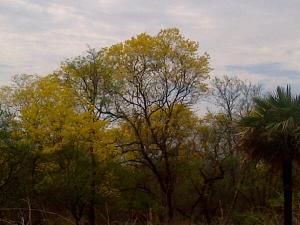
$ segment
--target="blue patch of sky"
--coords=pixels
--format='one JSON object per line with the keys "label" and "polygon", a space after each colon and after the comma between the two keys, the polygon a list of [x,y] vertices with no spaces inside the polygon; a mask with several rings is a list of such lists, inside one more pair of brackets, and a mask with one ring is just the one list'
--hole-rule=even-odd
{"label": "blue patch of sky", "polygon": [[300,77],[300,70],[292,69],[286,67],[281,63],[275,62],[273,63],[264,63],[260,64],[244,65],[227,65],[226,68],[228,71],[235,72],[242,71],[254,74],[258,74],[263,75],[270,77],[276,78],[277,77],[285,77],[291,79],[299,79]]}

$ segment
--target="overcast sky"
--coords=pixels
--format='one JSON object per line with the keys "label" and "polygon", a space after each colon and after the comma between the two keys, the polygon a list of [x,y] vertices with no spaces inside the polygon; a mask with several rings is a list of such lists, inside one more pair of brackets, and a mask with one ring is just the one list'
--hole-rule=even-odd
{"label": "overcast sky", "polygon": [[207,52],[211,57],[211,66],[215,69],[211,74],[219,76],[224,74],[235,75],[243,79],[262,82],[267,89],[289,83],[300,90],[300,0],[187,0],[183,1],[169,0],[0,0],[0,85],[8,83],[13,75],[22,73],[37,74],[47,74],[58,68],[62,60],[84,53],[88,45],[94,48],[104,47],[127,39],[141,32],[157,33],[161,29],[171,27],[178,27],[185,36],[200,43],[200,53]]}

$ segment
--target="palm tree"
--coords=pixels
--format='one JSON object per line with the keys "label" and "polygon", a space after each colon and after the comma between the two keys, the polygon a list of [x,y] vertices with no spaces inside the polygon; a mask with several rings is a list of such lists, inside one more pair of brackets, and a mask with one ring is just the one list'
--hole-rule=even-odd
{"label": "palm tree", "polygon": [[279,87],[273,94],[269,94],[265,97],[255,98],[253,111],[248,115],[241,119],[239,123],[242,129],[242,136],[240,146],[246,153],[249,157],[253,158],[271,163],[271,165],[279,167],[282,169],[282,176],[284,196],[284,225],[292,225],[292,173],[293,163],[300,155],[299,147],[300,115],[300,97],[298,96],[292,95],[290,85],[285,88]]}

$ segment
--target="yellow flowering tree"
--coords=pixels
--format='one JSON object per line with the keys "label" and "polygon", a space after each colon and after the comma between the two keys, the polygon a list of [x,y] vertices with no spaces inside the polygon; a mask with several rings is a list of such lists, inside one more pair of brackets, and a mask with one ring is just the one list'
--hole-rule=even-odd
{"label": "yellow flowering tree", "polygon": [[[87,202],[91,198],[89,182],[91,178],[90,174],[91,166],[91,161],[88,155],[92,147],[94,156],[93,168],[95,179],[95,190],[97,194],[102,190],[106,190],[104,194],[112,194],[107,191],[107,182],[101,180],[105,177],[99,169],[99,161],[104,160],[108,157],[110,148],[107,147],[111,139],[109,132],[107,130],[107,122],[100,120],[94,120],[94,115],[89,111],[83,111],[80,105],[82,101],[75,96],[71,88],[63,84],[57,76],[51,75],[42,78],[37,78],[20,88],[13,95],[14,103],[19,112],[17,119],[20,128],[19,133],[23,136],[23,140],[33,147],[36,154],[42,156],[42,163],[37,163],[33,171],[46,171],[49,176],[45,176],[41,183],[37,186],[43,190],[50,188],[51,191],[56,187],[55,183],[61,181],[60,189],[67,197],[60,195],[60,199],[64,199],[71,205],[70,210],[77,224],[79,223],[82,216],[83,209],[88,205]],[[74,186],[78,187],[69,197],[67,193],[73,190]],[[72,163],[67,163],[71,159]]]}

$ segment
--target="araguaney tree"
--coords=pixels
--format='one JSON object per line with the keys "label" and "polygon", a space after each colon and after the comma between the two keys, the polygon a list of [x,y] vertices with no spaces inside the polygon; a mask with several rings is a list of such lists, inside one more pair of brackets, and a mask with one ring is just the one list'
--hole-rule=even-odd
{"label": "araguaney tree", "polygon": [[[90,171],[94,172],[93,176],[100,177],[98,159],[107,157],[109,153],[104,151],[107,142],[111,139],[106,131],[107,122],[99,120],[95,121],[93,115],[88,111],[84,111],[80,109],[81,100],[77,98],[72,89],[64,84],[56,75],[41,78],[36,78],[30,81],[24,86],[19,88],[12,96],[14,100],[14,104],[19,111],[17,123],[20,128],[19,134],[27,144],[32,147],[36,155],[35,164],[32,170],[32,189],[37,195],[36,188],[46,190],[45,187],[54,186],[53,182],[57,183],[64,181],[64,185],[57,186],[57,191],[63,191],[55,194],[70,197],[66,198],[61,197],[60,201],[64,201],[78,225],[87,205],[87,201],[91,198],[91,187],[86,184],[91,180]],[[93,167],[83,159],[92,147],[94,151],[95,159]],[[95,192],[99,192],[102,180],[96,178],[95,183]],[[72,195],[66,194],[73,189]],[[79,174],[73,174],[75,169]],[[69,190],[62,188],[69,187]],[[38,180],[36,177],[39,172]],[[77,156],[81,154],[81,158]],[[49,191],[54,190],[50,188]]]}
{"label": "araguaney tree", "polygon": [[[174,157],[174,152],[173,145],[177,142],[171,137],[172,129],[171,122],[179,114],[178,105],[185,107],[192,106],[206,89],[204,82],[207,78],[210,70],[209,65],[209,58],[207,54],[201,55],[198,54],[198,43],[187,39],[180,34],[179,30],[174,28],[162,30],[156,35],[152,36],[145,33],[141,34],[136,37],[119,44],[114,45],[105,51],[104,57],[110,67],[113,83],[107,95],[110,100],[111,106],[107,110],[107,114],[130,125],[134,135],[138,147],[138,153],[143,160],[141,161],[153,174],[156,178],[162,194],[163,203],[166,211],[166,220],[170,222],[173,218],[174,214],[173,197],[176,177],[172,168],[172,160]],[[159,113],[160,121],[159,127],[155,122],[155,118]],[[157,157],[160,158],[160,169],[157,165]],[[145,129],[147,132],[147,139],[144,138]]]}
{"label": "araguaney tree", "polygon": [[[64,84],[72,89],[78,100],[78,105],[81,109],[92,117],[92,120],[95,124],[103,122],[107,115],[103,113],[108,104],[107,93],[107,89],[109,85],[110,77],[108,72],[108,68],[103,59],[103,50],[97,51],[94,49],[89,49],[85,56],[79,56],[73,59],[63,62],[58,75]],[[89,150],[91,169],[90,183],[91,191],[89,206],[89,224],[94,225],[96,220],[95,208],[96,208],[96,169],[96,150],[92,145]],[[108,152],[110,148],[106,148]]]}

